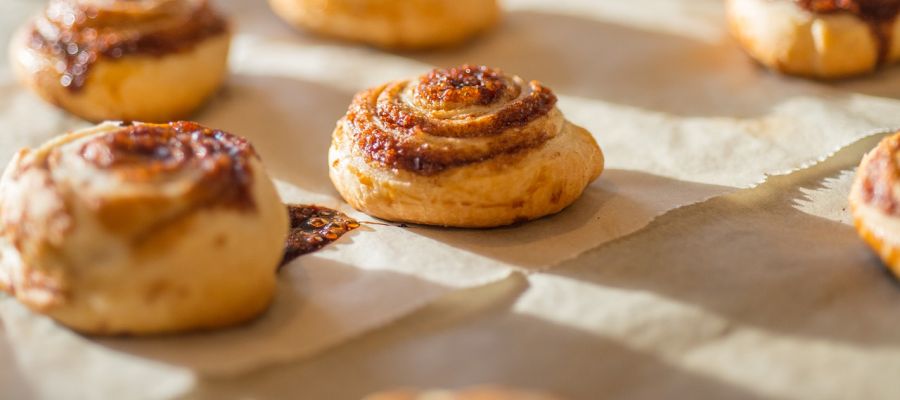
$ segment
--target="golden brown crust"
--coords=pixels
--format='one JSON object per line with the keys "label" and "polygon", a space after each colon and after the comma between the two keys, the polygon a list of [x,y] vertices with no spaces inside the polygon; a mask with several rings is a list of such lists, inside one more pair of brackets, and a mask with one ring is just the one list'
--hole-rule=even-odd
{"label": "golden brown crust", "polygon": [[900,56],[900,26],[895,23],[898,6],[896,0],[882,2],[817,0],[813,1],[778,0],[727,0],[729,25],[733,34],[750,56],[769,68],[788,74],[824,79],[837,79],[871,72],[880,65],[897,61]]}
{"label": "golden brown crust", "polygon": [[324,35],[391,49],[418,49],[456,45],[493,26],[499,18],[500,8],[497,0],[406,0],[402,1],[388,0],[268,0],[274,11],[286,21],[298,27]]}
{"label": "golden brown crust", "polygon": [[287,232],[287,214],[252,148],[244,139],[192,123],[118,125],[110,123],[59,137],[34,150],[24,150],[11,162],[0,182],[0,252],[0,287],[30,307],[80,331],[99,334],[149,334],[225,326],[255,317],[266,308],[274,293],[275,273]]}
{"label": "golden brown crust", "polygon": [[868,223],[864,219],[857,210],[859,205],[851,200],[851,209],[854,215],[854,225],[859,235],[879,256],[887,267],[897,276],[900,277],[900,246],[889,243],[885,237],[869,227]]}
{"label": "golden brown crust", "polygon": [[603,167],[603,154],[589,132],[568,122],[555,107],[556,97],[538,82],[526,82],[492,68],[467,66],[434,71],[418,79],[393,82],[357,95],[346,117],[337,124],[330,153],[330,175],[339,192],[354,207],[371,215],[389,220],[458,227],[492,227],[530,220],[560,211],[577,199],[588,184],[598,177]]}
{"label": "golden brown crust", "polygon": [[208,5],[208,0],[149,0],[141,1],[115,0],[54,0],[41,14],[21,28],[10,47],[10,56],[14,69],[24,83],[46,100],[88,120],[134,120],[166,122],[188,116],[208,99],[220,85],[225,76],[230,34],[227,21]]}

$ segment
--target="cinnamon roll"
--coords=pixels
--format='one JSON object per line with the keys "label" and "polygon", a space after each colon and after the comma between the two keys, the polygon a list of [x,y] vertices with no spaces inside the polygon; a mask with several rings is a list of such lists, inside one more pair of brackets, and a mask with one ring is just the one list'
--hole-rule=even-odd
{"label": "cinnamon roll", "polygon": [[325,35],[391,49],[418,49],[453,45],[462,42],[494,25],[498,19],[500,12],[497,0],[406,0],[402,1],[386,0],[268,0],[273,10],[285,20],[295,26]]}
{"label": "cinnamon roll", "polygon": [[900,0],[727,0],[728,16],[732,32],[750,56],[769,68],[789,74],[825,79],[846,77],[871,72],[881,65],[896,62],[900,57],[900,27],[895,22],[900,11]]}
{"label": "cinnamon roll", "polygon": [[864,157],[857,171],[849,198],[851,209],[857,231],[866,243],[873,248],[893,273],[900,278],[900,132],[882,140],[879,145]]}
{"label": "cinnamon roll", "polygon": [[603,168],[603,153],[589,132],[567,121],[556,106],[557,99],[552,91],[536,81],[527,82],[516,76],[509,76],[497,69],[464,65],[458,68],[438,69],[416,79],[396,81],[356,94],[346,116],[337,123],[329,153],[330,175],[336,188],[348,203],[363,212],[387,220],[456,227],[495,227],[534,219],[561,211],[577,199],[588,184],[599,176]]}
{"label": "cinnamon roll", "polygon": [[58,137],[35,149],[22,149],[9,164],[0,181],[0,287],[26,305],[78,331],[94,334],[152,334],[221,327],[245,321],[266,310],[275,290],[275,276],[288,230],[288,215],[251,144],[240,137],[185,121],[163,125],[107,123]]}
{"label": "cinnamon roll", "polygon": [[188,116],[201,106],[221,85],[226,75],[230,39],[229,24],[204,0],[51,0],[46,9],[18,32],[10,48],[12,64],[21,81],[46,100],[76,115],[91,121],[112,120],[134,120],[167,122]]}

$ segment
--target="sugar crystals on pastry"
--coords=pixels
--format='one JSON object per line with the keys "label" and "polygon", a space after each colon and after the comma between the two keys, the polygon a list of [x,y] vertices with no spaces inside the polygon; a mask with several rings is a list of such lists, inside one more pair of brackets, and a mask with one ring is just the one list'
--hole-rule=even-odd
{"label": "sugar crystals on pastry", "polygon": [[251,144],[239,137],[187,121],[162,125],[109,123],[57,137],[36,149],[22,149],[9,164],[0,182],[0,286],[24,304],[78,331],[97,334],[152,334],[221,327],[245,321],[265,311],[274,294],[276,274],[288,229],[288,215]]}
{"label": "sugar crystals on pastry", "polygon": [[229,24],[210,5],[208,0],[51,0],[45,10],[21,29],[10,47],[13,67],[22,82],[46,100],[74,114],[91,121],[112,120],[133,120],[165,122],[187,117],[202,105],[220,86],[226,75],[230,39]]}
{"label": "sugar crystals on pastry", "polygon": [[895,22],[900,9],[900,0],[727,0],[728,16],[733,34],[753,58],[769,68],[790,74],[816,78],[840,78],[871,72],[880,65],[896,62],[900,57],[900,27]]}
{"label": "sugar crystals on pastry", "polygon": [[603,154],[590,133],[566,120],[556,105],[557,99],[552,91],[536,81],[528,82],[489,67],[465,65],[457,68],[437,69],[418,78],[391,82],[362,92],[356,95],[345,117],[338,122],[329,153],[330,175],[335,187],[350,205],[370,215],[388,220],[454,227],[495,227],[534,219],[558,212],[574,202],[603,169]]}
{"label": "sugar crystals on pastry", "polygon": [[361,42],[380,47],[396,49],[416,49],[455,45],[494,25],[499,17],[500,10],[497,0],[278,0],[268,0],[274,11],[289,23],[314,32],[343,39]]}

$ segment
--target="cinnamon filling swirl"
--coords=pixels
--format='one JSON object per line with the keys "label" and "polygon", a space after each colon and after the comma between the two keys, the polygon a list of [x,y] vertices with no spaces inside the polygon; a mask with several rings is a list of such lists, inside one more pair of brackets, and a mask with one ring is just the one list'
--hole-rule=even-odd
{"label": "cinnamon filling swirl", "polygon": [[77,92],[85,83],[92,65],[102,58],[115,59],[138,54],[158,57],[173,53],[191,50],[200,41],[229,31],[228,23],[204,0],[52,0],[42,15],[35,21],[31,30],[29,46],[50,56],[57,62],[56,68],[61,73],[60,85]]}
{"label": "cinnamon filling swirl", "polygon": [[251,157],[258,157],[252,146],[247,140],[225,132],[204,127],[194,122],[177,122],[164,125],[136,125],[126,126],[115,132],[92,139],[82,146],[79,153],[83,159],[100,169],[109,170],[130,182],[152,183],[166,179],[182,171],[198,173],[200,177],[194,196],[221,204],[232,205],[242,209],[253,209],[254,204],[251,192],[253,177],[250,164]]}
{"label": "cinnamon filling swirl", "polygon": [[798,5],[809,11],[822,14],[837,13],[850,13],[857,16],[868,24],[879,44],[879,64],[885,62],[892,44],[893,29],[897,16],[900,12],[900,0],[795,0]]}
{"label": "cinnamon filling swirl", "polygon": [[887,214],[894,215],[900,214],[900,202],[896,189],[900,183],[900,166],[898,166],[898,157],[900,157],[900,137],[894,136],[887,139],[873,151],[868,163],[862,172],[862,201],[878,209]]}
{"label": "cinnamon filling swirl", "polygon": [[557,98],[551,91],[535,81],[526,83],[519,78],[506,76],[501,71],[482,66],[465,65],[457,68],[435,70],[419,78],[417,82],[399,81],[360,93],[355,98],[343,122],[346,131],[352,138],[358,151],[370,161],[424,175],[432,175],[454,167],[480,162],[501,155],[515,153],[541,145],[556,135],[562,127],[562,120],[555,109]]}
{"label": "cinnamon filling swirl", "polygon": [[499,72],[483,66],[479,67],[464,66],[460,68],[437,69],[419,78],[419,83],[415,88],[416,99],[427,105],[440,109],[463,107],[473,104],[484,105],[489,105],[506,95],[513,98],[518,94],[514,92],[516,88],[509,85],[508,79]]}

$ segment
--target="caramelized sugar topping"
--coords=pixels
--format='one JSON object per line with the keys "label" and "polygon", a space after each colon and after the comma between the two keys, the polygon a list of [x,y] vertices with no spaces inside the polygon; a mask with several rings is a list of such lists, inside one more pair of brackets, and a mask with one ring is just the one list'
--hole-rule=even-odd
{"label": "caramelized sugar topping", "polygon": [[[86,83],[92,65],[102,58],[117,59],[138,54],[158,57],[173,53],[191,50],[198,43],[207,38],[228,32],[228,23],[210,7],[206,0],[193,1],[187,0],[117,0],[104,9],[91,2],[75,0],[53,0],[40,18],[35,21],[29,44],[31,48],[46,53],[57,61],[57,69],[61,75],[59,84],[73,91],[78,91]],[[147,3],[160,3],[159,7],[149,7]]]}
{"label": "caramelized sugar topping", "polygon": [[526,83],[515,77],[508,76],[498,70],[483,66],[464,65],[454,68],[433,70],[414,81],[398,81],[360,93],[355,98],[344,120],[344,128],[358,150],[370,161],[424,175],[433,175],[454,167],[480,162],[502,155],[516,153],[542,144],[554,136],[560,127],[546,121],[555,108],[557,99],[551,90],[534,81]]}
{"label": "caramelized sugar topping", "polygon": [[128,180],[152,183],[163,180],[183,171],[200,173],[200,181],[196,186],[199,193],[194,193],[211,201],[222,202],[246,208],[254,206],[251,193],[253,175],[251,170],[250,159],[257,156],[252,146],[247,140],[225,132],[204,127],[194,122],[177,122],[163,125],[131,125],[114,132],[94,138],[82,146],[80,153],[83,159],[99,168],[113,171]]}
{"label": "caramelized sugar topping", "polygon": [[355,229],[359,228],[360,224],[355,220],[336,210],[314,205],[299,205],[293,204],[288,206],[288,211],[290,216],[291,230],[285,245],[284,255],[281,266],[286,265],[298,257],[314,252],[337,240],[345,234]]}

